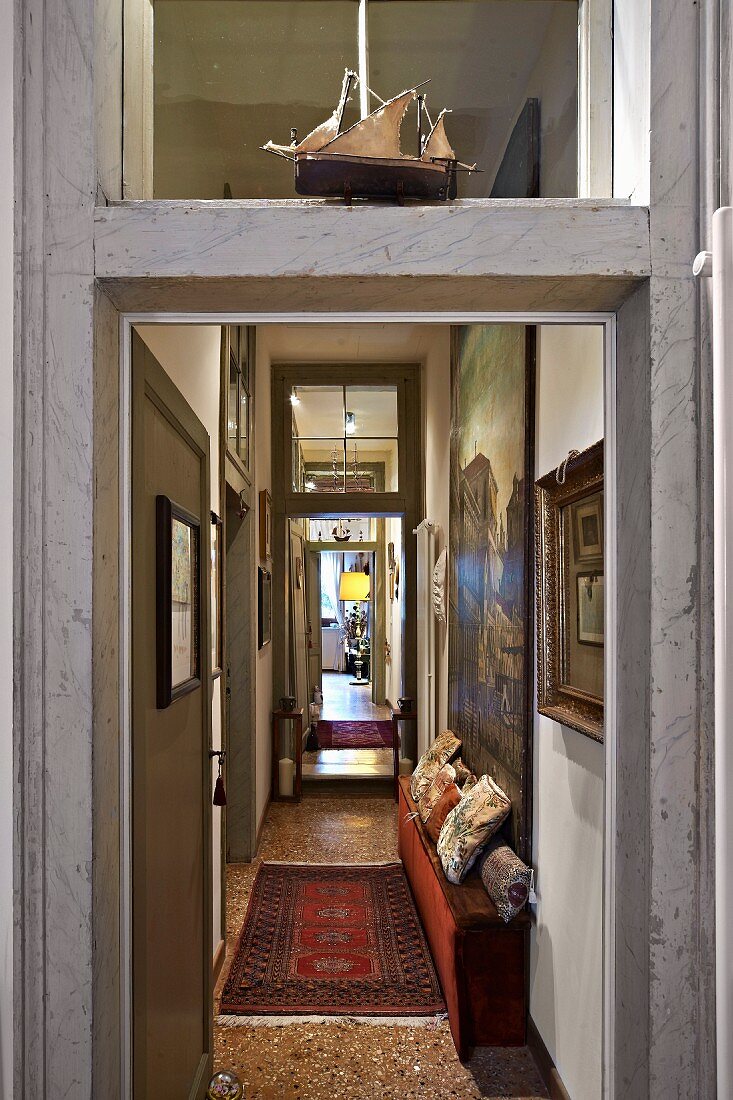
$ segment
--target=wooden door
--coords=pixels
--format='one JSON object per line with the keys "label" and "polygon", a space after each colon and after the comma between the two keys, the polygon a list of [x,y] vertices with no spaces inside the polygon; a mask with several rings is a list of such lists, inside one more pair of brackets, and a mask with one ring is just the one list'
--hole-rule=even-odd
{"label": "wooden door", "polygon": [[[204,1096],[212,1067],[212,966],[211,785],[208,752],[211,742],[211,647],[209,641],[209,440],[206,431],[140,338],[133,334],[132,521],[132,927],[133,1082],[135,1100],[196,1100]],[[157,611],[164,588],[158,576],[156,515],[163,496],[200,523],[200,552],[190,574],[198,581],[200,597],[194,602],[179,597],[167,611],[191,616],[186,635],[198,649],[196,673],[169,705],[161,707],[157,677],[162,664],[157,648],[158,633],[166,618]],[[180,641],[171,676],[180,678]],[[162,572],[172,575],[170,562]],[[170,646],[170,620],[166,638]]]}
{"label": "wooden door", "polygon": [[290,547],[289,562],[290,584],[290,620],[292,692],[296,699],[296,708],[304,708],[304,726],[308,719],[308,706],[311,696],[311,686],[308,682],[309,667],[308,662],[308,639],[307,628],[305,567],[306,547],[303,528],[300,523],[290,521]]}
{"label": "wooden door", "polygon": [[308,550],[306,557],[307,624],[309,644],[308,656],[309,662],[309,687],[322,690],[322,639],[321,616],[321,562],[320,553]]}

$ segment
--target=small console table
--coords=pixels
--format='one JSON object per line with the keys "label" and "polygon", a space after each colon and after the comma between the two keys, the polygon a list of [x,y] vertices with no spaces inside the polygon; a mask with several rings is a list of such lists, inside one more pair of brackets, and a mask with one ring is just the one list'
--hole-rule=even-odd
{"label": "small console table", "polygon": [[392,710],[391,714],[393,749],[393,761],[394,779],[393,783],[394,797],[395,801],[399,801],[399,775],[400,745],[399,722],[416,722],[418,716],[417,711],[410,711]]}

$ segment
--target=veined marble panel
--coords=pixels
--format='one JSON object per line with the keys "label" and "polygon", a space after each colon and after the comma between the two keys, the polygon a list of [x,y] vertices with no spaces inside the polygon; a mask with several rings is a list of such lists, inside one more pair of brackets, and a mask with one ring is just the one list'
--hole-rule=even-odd
{"label": "veined marble panel", "polygon": [[715,1089],[712,1031],[714,1026],[710,997],[702,991],[714,983],[713,951],[700,930],[710,926],[710,893],[703,888],[710,872],[702,864],[700,826],[709,814],[710,759],[703,749],[709,717],[708,687],[703,682],[703,669],[709,670],[710,633],[705,627],[712,610],[706,605],[702,586],[703,542],[701,499],[700,469],[706,468],[702,447],[710,442],[709,431],[701,432],[701,372],[704,366],[698,289],[691,273],[691,261],[700,246],[698,67],[700,23],[698,6],[651,0],[651,251],[653,275],[650,284],[650,484],[651,584],[649,773],[650,937],[649,980],[649,1097],[713,1097]]}
{"label": "veined marble panel", "polygon": [[101,279],[124,278],[327,276],[496,276],[514,278],[591,276],[644,278],[650,274],[648,211],[619,201],[555,200],[473,200],[428,206],[344,205],[321,201],[263,203],[255,201],[205,202],[157,201],[120,203],[97,209],[95,234],[96,276]]}
{"label": "veined marble panel", "polygon": [[199,277],[101,279],[100,284],[120,311],[135,312],[248,313],[336,312],[393,312],[416,311],[426,313],[480,311],[516,312],[521,311],[559,311],[614,312],[642,281],[636,277],[579,276],[574,278],[425,276],[337,277],[298,276],[277,278]]}

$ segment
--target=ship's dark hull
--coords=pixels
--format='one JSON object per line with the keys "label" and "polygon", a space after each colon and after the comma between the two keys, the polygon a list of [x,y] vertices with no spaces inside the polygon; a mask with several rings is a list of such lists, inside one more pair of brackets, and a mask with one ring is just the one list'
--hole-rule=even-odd
{"label": "ship's dark hull", "polygon": [[353,198],[385,199],[401,202],[405,200],[443,200],[456,198],[456,171],[450,163],[427,163],[415,160],[365,158],[333,153],[298,153],[295,159],[295,188],[298,195],[314,197],[339,197],[349,201]]}

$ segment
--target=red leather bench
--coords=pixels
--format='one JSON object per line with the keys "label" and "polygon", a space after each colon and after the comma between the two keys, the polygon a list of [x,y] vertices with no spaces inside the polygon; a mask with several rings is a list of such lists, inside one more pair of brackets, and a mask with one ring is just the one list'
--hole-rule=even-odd
{"label": "red leather bench", "polygon": [[453,885],[445,878],[435,846],[428,836],[419,817],[407,819],[417,808],[410,794],[408,777],[400,777],[398,835],[399,851],[439,976],[447,1007],[451,1031],[459,1058],[466,1062],[474,1046],[520,1046],[525,1044],[526,1022],[526,971],[530,917],[524,909],[509,925],[502,920],[475,870],[471,871],[461,885]]}

